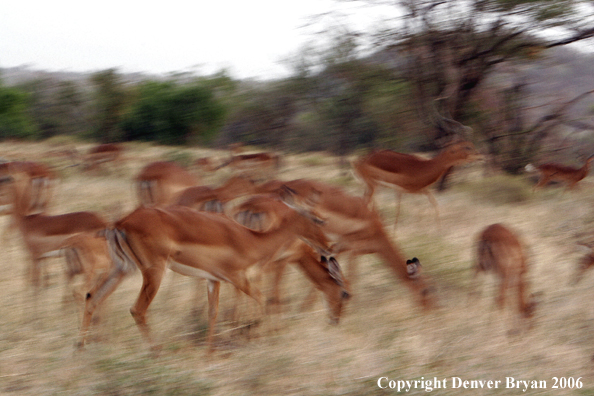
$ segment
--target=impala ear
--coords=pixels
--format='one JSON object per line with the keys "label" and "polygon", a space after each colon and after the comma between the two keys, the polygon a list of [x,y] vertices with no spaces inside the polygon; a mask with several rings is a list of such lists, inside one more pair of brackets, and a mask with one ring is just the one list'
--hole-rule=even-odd
{"label": "impala ear", "polygon": [[286,203],[291,206],[294,206],[294,196],[297,194],[296,191],[284,184],[279,188],[278,192],[280,199]]}
{"label": "impala ear", "polygon": [[328,261],[328,270],[330,275],[338,285],[342,288],[341,297],[343,299],[349,299],[351,295],[350,294],[342,273],[340,266],[338,262],[334,257],[330,257]]}
{"label": "impala ear", "polygon": [[[337,261],[334,257],[330,257],[330,259],[326,261],[327,266],[329,274],[336,282],[338,284],[342,286],[344,285],[344,282],[341,269]],[[326,259],[325,256],[324,259]]]}

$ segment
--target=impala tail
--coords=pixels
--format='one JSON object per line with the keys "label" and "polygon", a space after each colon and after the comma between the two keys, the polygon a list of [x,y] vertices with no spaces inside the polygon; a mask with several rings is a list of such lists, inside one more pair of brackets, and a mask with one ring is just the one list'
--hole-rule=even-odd
{"label": "impala tail", "polygon": [[126,274],[132,273],[137,267],[139,261],[128,242],[124,231],[115,228],[113,229],[107,229],[102,232],[107,241],[109,253],[113,262],[114,269],[121,273]]}

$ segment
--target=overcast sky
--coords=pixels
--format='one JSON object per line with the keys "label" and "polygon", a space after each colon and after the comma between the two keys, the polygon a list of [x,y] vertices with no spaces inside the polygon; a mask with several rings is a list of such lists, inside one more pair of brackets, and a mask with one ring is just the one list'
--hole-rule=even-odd
{"label": "overcast sky", "polygon": [[0,68],[27,65],[34,69],[76,71],[96,71],[114,67],[125,72],[163,73],[192,70],[205,74],[227,67],[233,76],[239,78],[263,78],[283,76],[290,71],[279,61],[293,52],[308,39],[307,30],[302,28],[309,16],[327,11],[335,4],[329,0],[214,0],[207,1],[173,0],[156,2],[144,1],[111,0],[93,1],[49,0],[45,1],[14,0],[4,2],[0,16]]}

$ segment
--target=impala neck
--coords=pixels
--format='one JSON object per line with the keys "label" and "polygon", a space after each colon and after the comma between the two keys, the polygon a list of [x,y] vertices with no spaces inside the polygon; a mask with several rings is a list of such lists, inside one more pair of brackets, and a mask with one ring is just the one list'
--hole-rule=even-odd
{"label": "impala neck", "polygon": [[5,187],[10,189],[13,203],[14,207],[13,213],[17,220],[28,215],[32,203],[31,200],[31,185],[28,181],[17,176]]}
{"label": "impala neck", "polygon": [[441,174],[456,163],[460,159],[455,157],[454,157],[453,153],[450,152],[446,150],[442,151],[432,159],[429,161],[436,165],[434,169]]}
{"label": "impala neck", "polygon": [[385,264],[391,268],[398,277],[401,280],[415,293],[419,296],[420,303],[425,307],[432,306],[431,297],[429,294],[429,289],[422,275],[413,279],[408,276],[407,266],[406,261],[399,250],[391,243],[386,234],[383,231],[379,237],[377,238],[381,240],[381,246],[376,253],[384,260]]}
{"label": "impala neck", "polygon": [[301,215],[294,213],[294,215],[284,219],[281,223],[279,227],[271,231],[261,232],[250,230],[249,231],[255,240],[252,246],[252,250],[262,257],[269,257],[273,255],[287,243],[292,243],[294,239],[300,237],[306,239],[317,246],[327,249],[328,241],[318,226]]}

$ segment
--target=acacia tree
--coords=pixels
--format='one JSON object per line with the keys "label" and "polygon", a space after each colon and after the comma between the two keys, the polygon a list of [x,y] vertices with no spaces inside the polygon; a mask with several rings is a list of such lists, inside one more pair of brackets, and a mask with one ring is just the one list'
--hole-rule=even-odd
{"label": "acacia tree", "polygon": [[[448,119],[476,125],[477,115],[471,103],[488,78],[496,73],[499,65],[532,60],[545,50],[594,37],[594,3],[587,0],[398,0],[394,1],[364,0],[359,3],[395,7],[397,20],[387,20],[383,25],[388,27],[376,31],[371,37],[379,52],[383,53],[411,84],[411,100],[418,112],[419,117],[431,129],[436,148],[451,135],[459,132]],[[543,138],[553,131],[567,106],[563,104],[553,109],[550,114],[542,114],[533,125],[521,114],[523,85],[519,82],[515,87],[500,94],[508,96],[504,108],[510,121],[508,129],[489,134],[487,142],[492,152],[506,151],[508,171],[516,171],[538,151]],[[509,144],[500,145],[507,138]],[[572,99],[567,105],[574,103]]]}
{"label": "acacia tree", "polygon": [[594,5],[591,1],[564,0],[402,0],[395,3],[403,15],[403,22],[393,29],[386,29],[376,34],[376,44],[385,49],[395,49],[393,55],[406,60],[400,63],[404,68],[407,78],[414,83],[416,101],[424,116],[430,114],[436,98],[445,98],[445,108],[454,119],[466,121],[468,104],[473,94],[495,70],[496,65],[515,59],[528,58],[547,48],[568,44],[594,36]]}

